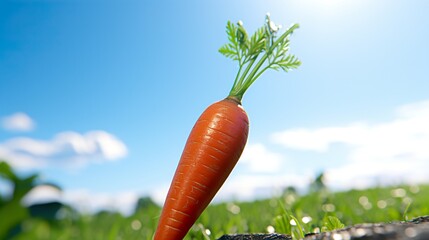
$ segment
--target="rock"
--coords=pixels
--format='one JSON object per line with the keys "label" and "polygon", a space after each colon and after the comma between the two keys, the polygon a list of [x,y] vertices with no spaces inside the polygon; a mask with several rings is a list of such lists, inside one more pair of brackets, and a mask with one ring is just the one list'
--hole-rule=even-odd
{"label": "rock", "polygon": [[218,239],[219,240],[274,240],[285,239],[289,240],[293,239],[289,236],[280,234],[272,233],[274,234],[239,234],[229,235],[225,235]]}
{"label": "rock", "polygon": [[[330,232],[318,233],[312,233],[305,236],[304,240],[429,240],[429,216],[422,216],[409,221],[403,222],[368,224],[360,224]],[[221,240],[277,240],[292,239],[290,236],[278,234],[236,234],[234,235],[225,235],[218,239]]]}
{"label": "rock", "polygon": [[305,236],[305,240],[359,240],[401,240],[405,240],[409,239],[418,240],[429,239],[429,224],[426,223],[421,225],[409,224],[370,224],[358,225],[336,231],[317,234],[313,234]]}

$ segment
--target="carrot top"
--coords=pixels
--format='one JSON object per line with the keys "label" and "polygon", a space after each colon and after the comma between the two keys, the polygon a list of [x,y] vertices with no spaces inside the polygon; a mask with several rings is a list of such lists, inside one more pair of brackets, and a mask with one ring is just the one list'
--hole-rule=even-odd
{"label": "carrot top", "polygon": [[223,55],[239,62],[239,69],[233,85],[228,97],[238,100],[240,102],[244,94],[253,82],[261,76],[267,69],[282,70],[286,72],[292,69],[297,68],[301,63],[294,55],[288,54],[289,46],[289,37],[300,25],[294,24],[278,37],[277,35],[282,25],[276,25],[272,22],[268,13],[266,14],[266,22],[264,26],[256,30],[253,35],[249,37],[243,25],[242,21],[238,21],[236,25],[228,21],[226,28],[229,42],[221,47],[218,51]]}

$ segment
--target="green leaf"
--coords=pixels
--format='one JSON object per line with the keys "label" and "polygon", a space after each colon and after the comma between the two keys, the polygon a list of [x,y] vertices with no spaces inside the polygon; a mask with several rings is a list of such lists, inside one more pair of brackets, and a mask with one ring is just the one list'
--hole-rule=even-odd
{"label": "green leaf", "polygon": [[238,22],[237,32],[236,37],[237,35],[237,41],[239,45],[239,47],[244,53],[249,47],[249,41],[247,32],[243,26],[239,23]]}
{"label": "green leaf", "polygon": [[249,46],[248,54],[250,59],[253,58],[257,57],[261,52],[265,50],[266,35],[265,35],[264,31],[265,31],[263,27],[261,27],[251,36]]}
{"label": "green leaf", "polygon": [[289,55],[279,60],[273,64],[273,69],[278,70],[280,67],[283,71],[287,72],[292,69],[294,69],[298,68],[301,64],[301,62],[293,55]]}
{"label": "green leaf", "polygon": [[2,216],[0,223],[0,239],[6,239],[6,237],[10,230],[15,226],[20,223],[25,219],[28,217],[28,210],[22,206],[21,207],[20,200],[17,199],[10,202],[6,205],[0,207],[0,216]]}
{"label": "green leaf", "polygon": [[290,214],[290,218],[292,218],[295,223],[296,226],[295,227],[291,227],[293,228],[292,235],[293,240],[303,239],[305,236],[304,232],[303,227],[301,224],[301,223],[295,216],[291,215]]}
{"label": "green leaf", "polygon": [[323,231],[331,231],[344,228],[345,225],[336,217],[334,216],[326,216],[324,220],[324,224],[322,228]]}
{"label": "green leaf", "polygon": [[278,216],[274,218],[275,227],[276,231],[280,233],[291,235],[292,235],[292,227],[290,223],[291,218],[290,217],[288,214],[283,214]]}
{"label": "green leaf", "polygon": [[13,171],[9,164],[4,161],[1,161],[0,159],[0,176],[1,176],[9,180],[14,182],[18,178],[14,172]]}
{"label": "green leaf", "polygon": [[234,60],[241,61],[240,50],[240,43],[239,43],[237,34],[238,32],[238,28],[234,24],[229,21],[228,22],[226,27],[226,31],[228,36],[229,43],[226,44],[222,46],[219,50],[219,52],[225,56]]}
{"label": "green leaf", "polygon": [[14,183],[15,185],[13,194],[13,198],[16,199],[21,199],[38,184],[36,184],[36,180],[38,177],[37,173],[26,178],[20,179]]}
{"label": "green leaf", "polygon": [[219,51],[219,52],[225,56],[234,60],[238,60],[238,54],[234,47],[229,44],[226,44],[220,48]]}
{"label": "green leaf", "polygon": [[235,25],[229,21],[228,20],[227,27],[227,33],[229,41],[235,46],[238,46],[238,44],[236,40],[237,39],[236,36],[237,29]]}

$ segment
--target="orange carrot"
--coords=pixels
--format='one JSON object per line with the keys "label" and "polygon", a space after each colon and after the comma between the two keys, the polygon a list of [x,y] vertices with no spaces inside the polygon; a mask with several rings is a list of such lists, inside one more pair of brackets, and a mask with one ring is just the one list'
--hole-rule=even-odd
{"label": "orange carrot", "polygon": [[[249,125],[248,117],[241,105],[241,100],[248,87],[267,69],[281,69],[285,71],[298,67],[301,63],[293,55],[287,54],[289,46],[288,36],[299,26],[295,24],[291,27],[277,39],[276,36],[279,26],[274,25],[267,14],[267,25],[257,30],[249,39],[241,21],[236,25],[227,22],[227,33],[230,42],[219,49],[222,54],[239,62],[239,70],[232,88],[227,98],[213,104],[204,111],[195,124],[189,136],[168,192],[153,240],[179,240],[184,238],[191,227],[213,198],[228,177],[241,155],[247,140]],[[255,60],[259,61],[254,66]]]}

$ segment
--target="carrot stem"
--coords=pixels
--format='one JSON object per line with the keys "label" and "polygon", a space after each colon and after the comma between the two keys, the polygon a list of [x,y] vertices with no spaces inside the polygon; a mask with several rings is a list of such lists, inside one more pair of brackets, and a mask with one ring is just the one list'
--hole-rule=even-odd
{"label": "carrot stem", "polygon": [[[278,29],[274,30],[271,29],[273,23],[267,22],[270,21],[268,16],[267,21],[266,31],[257,31],[252,39],[258,39],[264,37],[265,44],[261,44],[257,41],[258,46],[239,45],[238,40],[232,42],[236,44],[235,48],[236,52],[236,58],[239,62],[239,69],[232,87],[228,96],[233,96],[241,101],[242,97],[251,85],[267,70],[271,68],[277,69],[281,68],[286,71],[289,69],[298,67],[301,63],[301,62],[292,56],[287,54],[288,50],[288,44],[287,37],[291,35],[299,26],[297,23],[288,28],[277,40],[275,34]],[[238,28],[234,29],[232,24],[227,25],[229,26],[228,33],[233,33],[238,31],[243,28],[241,21]],[[218,51],[229,57],[225,52],[226,45]],[[245,56],[245,53],[250,54],[252,48],[253,50],[252,55]],[[259,52],[265,52],[260,58],[259,56]],[[268,63],[264,68],[260,68],[268,61]],[[256,36],[256,34],[266,34],[263,36]],[[234,34],[230,39],[237,36],[239,34]],[[259,60],[254,66],[254,64],[258,58]],[[291,59],[295,61],[285,61]],[[245,50],[240,51],[243,47]],[[249,45],[249,41],[245,43]],[[256,48],[260,46],[260,50]]]}

